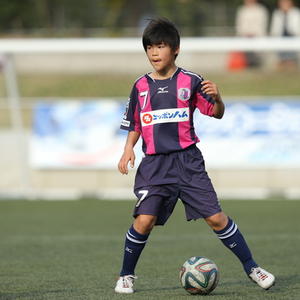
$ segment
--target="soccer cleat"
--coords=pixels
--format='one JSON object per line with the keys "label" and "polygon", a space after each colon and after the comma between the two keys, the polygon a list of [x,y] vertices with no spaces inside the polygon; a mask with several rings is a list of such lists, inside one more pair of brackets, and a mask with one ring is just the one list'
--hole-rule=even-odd
{"label": "soccer cleat", "polygon": [[135,279],[137,279],[137,277],[133,275],[126,275],[124,276],[120,276],[116,284],[115,291],[116,293],[120,293],[127,294],[134,293],[133,284]]}
{"label": "soccer cleat", "polygon": [[257,268],[252,268],[252,270],[250,274],[249,275],[250,279],[256,283],[261,287],[266,290],[273,286],[275,283],[275,279],[274,275],[259,267],[255,267]]}

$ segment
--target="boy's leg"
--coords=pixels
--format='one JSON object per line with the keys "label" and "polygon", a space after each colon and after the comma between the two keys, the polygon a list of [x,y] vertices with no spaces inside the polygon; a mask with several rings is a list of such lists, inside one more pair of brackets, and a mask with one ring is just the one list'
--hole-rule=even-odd
{"label": "boy's leg", "polygon": [[133,225],[129,229],[126,234],[124,252],[123,263],[122,268],[120,273],[120,277],[116,284],[115,291],[118,293],[133,293],[133,283],[135,278],[134,273],[135,268],[141,253],[144,248],[147,241],[149,235],[156,221],[157,217],[150,215],[138,215],[135,220]]}
{"label": "boy's leg", "polygon": [[130,275],[134,275],[134,271],[138,260],[141,253],[144,248],[147,241],[149,235],[156,221],[157,217],[150,215],[140,215],[136,217],[133,225],[129,229],[126,234],[124,252],[123,265],[120,274],[120,276]]}
{"label": "boy's leg", "polygon": [[267,288],[273,285],[275,279],[273,275],[258,267],[256,263],[253,259],[250,251],[242,235],[238,229],[236,224],[223,213],[212,183],[205,169],[205,164],[201,152],[197,147],[194,147],[177,153],[178,157],[176,161],[181,171],[178,174],[180,181],[180,190],[179,197],[182,201],[185,207],[187,220],[204,218],[208,224],[213,229],[225,246],[231,250],[241,261],[248,276],[262,287]]}
{"label": "boy's leg", "polygon": [[205,219],[208,224],[214,231],[225,246],[229,249],[236,255],[243,265],[245,271],[250,278],[263,288],[266,289],[270,288],[274,284],[275,278],[272,274],[260,268],[253,259],[251,252],[243,236],[234,222],[222,212],[219,213]]}
{"label": "boy's leg", "polygon": [[208,224],[214,231],[225,246],[235,254],[239,259],[243,265],[245,272],[249,275],[251,272],[252,268],[258,267],[256,263],[253,259],[249,248],[243,236],[240,232],[236,224],[222,212],[219,213],[205,219]]}
{"label": "boy's leg", "polygon": [[161,186],[147,186],[140,188],[135,188],[135,193],[139,200],[137,202],[133,214],[135,218],[133,225],[127,232],[125,241],[123,265],[120,273],[120,277],[117,282],[115,289],[116,293],[133,293],[133,283],[135,278],[134,273],[135,267],[147,241],[149,235],[154,225],[164,225],[173,211],[177,201],[177,186],[167,185]]}

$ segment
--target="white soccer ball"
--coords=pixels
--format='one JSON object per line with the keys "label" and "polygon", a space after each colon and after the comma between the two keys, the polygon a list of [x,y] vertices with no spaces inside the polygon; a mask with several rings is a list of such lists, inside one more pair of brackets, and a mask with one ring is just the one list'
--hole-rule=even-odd
{"label": "white soccer ball", "polygon": [[180,280],[183,287],[186,291],[192,294],[200,294],[204,295],[208,294],[215,289],[218,283],[219,279],[219,272],[217,267],[215,263],[209,259],[201,256],[192,257],[185,262],[181,268],[180,273]]}

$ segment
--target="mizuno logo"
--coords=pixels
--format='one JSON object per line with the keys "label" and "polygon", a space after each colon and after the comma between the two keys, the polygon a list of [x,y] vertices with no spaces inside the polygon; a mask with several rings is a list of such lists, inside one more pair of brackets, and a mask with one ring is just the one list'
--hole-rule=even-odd
{"label": "mizuno logo", "polygon": [[131,249],[127,247],[126,248],[125,250],[130,253],[134,252],[131,250],[133,249]]}
{"label": "mizuno logo", "polygon": [[238,245],[234,242],[233,243],[228,246],[231,248],[231,249],[235,247],[236,246]]}
{"label": "mizuno logo", "polygon": [[184,108],[164,109],[141,113],[141,120],[142,126],[146,126],[151,125],[162,123],[181,122],[188,121],[189,119],[189,108],[188,107]]}
{"label": "mizuno logo", "polygon": [[159,87],[158,90],[158,94],[161,93],[168,93],[168,90],[165,90],[169,87],[167,86],[165,87]]}

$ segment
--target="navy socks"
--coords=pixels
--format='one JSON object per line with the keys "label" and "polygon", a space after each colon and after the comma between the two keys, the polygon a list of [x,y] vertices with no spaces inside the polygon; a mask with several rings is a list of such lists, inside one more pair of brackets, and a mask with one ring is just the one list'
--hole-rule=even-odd
{"label": "navy socks", "polygon": [[130,275],[134,275],[134,271],[138,260],[141,253],[147,241],[149,234],[145,235],[139,233],[131,226],[126,235],[124,253],[123,264],[121,272],[120,271],[120,276]]}
{"label": "navy socks", "polygon": [[225,228],[219,231],[214,231],[225,246],[233,252],[239,259],[243,265],[245,272],[249,275],[253,267],[257,267],[257,263],[253,260],[252,255],[247,245],[247,244],[234,221],[228,218],[228,222]]}
{"label": "navy socks", "polygon": [[[229,217],[228,222],[225,228],[219,231],[214,231],[225,246],[229,249],[236,255],[243,265],[244,269],[247,274],[250,274],[253,267],[257,267],[256,263],[253,259],[250,251],[245,240],[244,239],[237,226]],[[139,233],[131,226],[126,235],[124,253],[123,264],[120,276],[130,275],[134,275],[134,271],[138,260],[142,251],[144,248],[148,238],[149,234],[144,235]]]}

